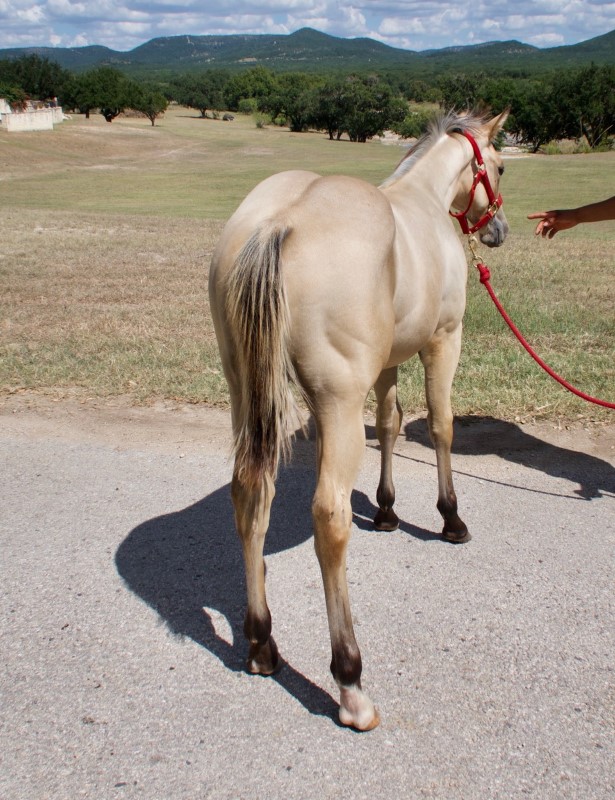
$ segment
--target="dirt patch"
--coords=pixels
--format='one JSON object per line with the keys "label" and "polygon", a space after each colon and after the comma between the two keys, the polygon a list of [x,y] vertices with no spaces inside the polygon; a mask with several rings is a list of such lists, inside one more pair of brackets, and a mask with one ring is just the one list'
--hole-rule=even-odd
{"label": "dirt patch", "polygon": [[[19,433],[29,439],[58,439],[74,442],[104,443],[125,451],[134,447],[183,453],[217,451],[223,455],[230,454],[231,440],[230,414],[228,410],[204,405],[159,401],[147,406],[136,406],[128,396],[102,400],[87,397],[56,397],[24,392],[0,398],[0,420],[5,430]],[[550,444],[562,449],[578,451],[615,463],[615,424],[587,427],[579,424],[563,425],[556,423],[515,424],[491,418],[461,417],[456,422],[454,451],[461,453],[471,450],[476,454],[477,443],[488,442],[491,453],[496,442],[498,451],[528,449],[531,442]],[[418,431],[411,439],[429,447],[427,434],[421,417],[409,417],[403,422],[401,437],[410,429]],[[367,441],[374,445],[375,431],[373,414],[365,413]]]}

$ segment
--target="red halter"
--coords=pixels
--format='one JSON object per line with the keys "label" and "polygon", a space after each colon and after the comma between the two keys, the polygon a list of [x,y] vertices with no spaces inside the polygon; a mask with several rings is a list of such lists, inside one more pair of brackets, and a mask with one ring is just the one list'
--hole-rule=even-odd
{"label": "red halter", "polygon": [[[451,211],[449,213],[459,221],[462,230],[464,234],[473,234],[493,219],[499,209],[503,204],[503,198],[500,194],[496,197],[491,185],[483,158],[477,143],[470,133],[464,131],[460,131],[469,141],[473,149],[477,165],[477,171],[474,178],[470,193],[469,203],[465,211],[456,213]],[[471,226],[467,218],[467,215],[472,205],[477,187],[482,182],[487,194],[489,206],[478,222]]]}

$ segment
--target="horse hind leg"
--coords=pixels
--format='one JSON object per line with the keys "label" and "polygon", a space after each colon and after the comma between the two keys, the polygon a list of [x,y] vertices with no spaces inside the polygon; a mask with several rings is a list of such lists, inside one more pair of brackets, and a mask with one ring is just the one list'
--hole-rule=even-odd
{"label": "horse hind leg", "polygon": [[374,526],[377,530],[386,531],[396,530],[399,524],[399,519],[393,509],[395,498],[395,490],[392,477],[392,460],[394,444],[399,434],[402,418],[402,410],[397,397],[397,366],[383,371],[374,387],[377,403],[376,431],[381,451],[381,465],[380,478],[376,496],[379,509],[374,518]]}
{"label": "horse hind leg", "polygon": [[452,478],[451,459],[451,450],[453,435],[453,416],[450,398],[453,380],[459,359],[461,343],[461,324],[453,333],[438,333],[420,353],[425,372],[425,383],[428,412],[428,423],[430,436],[436,453],[438,480],[438,498],[437,507],[444,520],[442,535],[445,540],[455,543],[463,543],[471,538],[467,528],[458,515],[458,506]]}
{"label": "horse hind leg", "polygon": [[348,416],[339,409],[330,417],[317,419],[319,442],[319,459],[318,480],[312,507],[315,536],[315,547],[323,579],[332,650],[331,671],[340,691],[340,704],[339,717],[342,724],[364,731],[370,730],[379,724],[379,715],[370,699],[363,691],[361,685],[362,662],[353,627],[346,576],[346,552],[351,530],[352,516],[350,497],[364,449],[364,429],[361,407]]}
{"label": "horse hind leg", "polygon": [[271,615],[266,601],[265,582],[265,566],[263,554],[265,538],[269,523],[271,503],[275,494],[274,479],[266,473],[260,477],[253,486],[240,478],[236,468],[232,478],[231,492],[235,515],[236,526],[242,545],[246,578],[247,598],[247,608],[244,621],[244,633],[249,643],[249,652],[246,664],[248,671],[254,674],[270,675],[277,671],[279,664],[277,647],[271,635],[272,626]]}

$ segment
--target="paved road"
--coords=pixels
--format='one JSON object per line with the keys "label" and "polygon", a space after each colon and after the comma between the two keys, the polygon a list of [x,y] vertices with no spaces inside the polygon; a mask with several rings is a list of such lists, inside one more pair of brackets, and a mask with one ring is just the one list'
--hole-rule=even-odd
{"label": "paved road", "polygon": [[307,798],[486,800],[520,798],[599,800],[615,797],[614,562],[615,526],[615,428],[579,433],[489,421],[458,426],[454,469],[462,515],[473,533],[473,541],[457,547],[439,540],[434,461],[422,421],[408,421],[395,458],[401,530],[390,535],[370,531],[378,458],[370,425],[365,460],[354,497],[355,525],[349,556],[350,595],[364,662],[364,683],[382,713],[382,726],[370,734],[356,734],[336,724],[336,691],[328,672],[329,650],[322,590],[310,532],[309,507],[313,481],[313,444],[299,441],[293,464],[282,472],[267,545],[268,587],[276,638],[287,665],[273,680],[243,673],[243,571],[229,504],[228,415],[199,409],[131,410],[48,403],[43,409],[14,401],[0,409],[2,574],[0,799],[7,800],[105,798],[289,800]]}

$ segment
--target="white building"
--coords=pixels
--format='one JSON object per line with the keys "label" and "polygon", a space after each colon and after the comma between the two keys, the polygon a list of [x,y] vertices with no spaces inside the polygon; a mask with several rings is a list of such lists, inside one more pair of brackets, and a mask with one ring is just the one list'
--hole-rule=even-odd
{"label": "white building", "polygon": [[55,106],[34,108],[30,103],[25,111],[13,111],[6,99],[0,98],[0,123],[7,131],[12,132],[47,130],[52,130],[54,125],[61,122],[65,119],[61,106]]}

